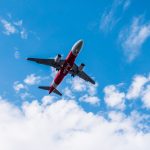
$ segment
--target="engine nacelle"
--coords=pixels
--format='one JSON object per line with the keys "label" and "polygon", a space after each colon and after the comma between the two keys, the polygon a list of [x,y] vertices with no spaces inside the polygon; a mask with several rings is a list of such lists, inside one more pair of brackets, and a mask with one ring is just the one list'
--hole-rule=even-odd
{"label": "engine nacelle", "polygon": [[82,63],[78,68],[78,71],[82,71],[85,65],[85,64]]}
{"label": "engine nacelle", "polygon": [[59,54],[55,57],[54,61],[55,59],[55,63],[59,63],[61,59],[61,55]]}

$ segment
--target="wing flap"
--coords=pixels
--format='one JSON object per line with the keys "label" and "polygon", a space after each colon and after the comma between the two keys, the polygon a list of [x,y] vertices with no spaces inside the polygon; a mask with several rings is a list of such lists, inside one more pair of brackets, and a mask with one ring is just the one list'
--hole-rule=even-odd
{"label": "wing flap", "polygon": [[88,81],[93,84],[95,84],[95,81],[90,77],[83,71],[80,72],[76,75],[78,76],[83,79],[83,80]]}
{"label": "wing flap", "polygon": [[36,62],[37,63],[51,66],[54,64],[54,59],[46,59],[32,58],[27,58],[27,60]]}
{"label": "wing flap", "polygon": [[89,82],[93,84],[95,84],[95,81],[83,71],[78,71],[78,66],[75,64],[74,63],[72,70],[71,69],[69,73],[72,75],[76,75],[83,79],[84,80]]}
{"label": "wing flap", "polygon": [[27,60],[36,62],[37,63],[45,65],[51,66],[59,70],[62,65],[63,65],[65,60],[60,60],[60,62],[59,63],[55,63],[55,60],[53,59],[47,59],[33,58],[27,58]]}

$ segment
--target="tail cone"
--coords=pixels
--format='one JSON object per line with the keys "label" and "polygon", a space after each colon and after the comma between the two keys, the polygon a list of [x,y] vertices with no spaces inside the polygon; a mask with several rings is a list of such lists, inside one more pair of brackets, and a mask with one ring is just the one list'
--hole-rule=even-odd
{"label": "tail cone", "polygon": [[50,86],[49,93],[49,94],[53,92],[55,88],[52,86]]}

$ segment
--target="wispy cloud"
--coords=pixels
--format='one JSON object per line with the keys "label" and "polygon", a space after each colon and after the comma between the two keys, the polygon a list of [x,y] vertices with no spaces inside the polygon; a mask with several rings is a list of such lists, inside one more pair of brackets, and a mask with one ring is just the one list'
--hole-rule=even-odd
{"label": "wispy cloud", "polygon": [[13,34],[20,35],[21,38],[23,39],[27,39],[28,37],[28,33],[24,26],[23,25],[23,21],[22,20],[14,21],[9,21],[5,19],[0,19],[1,24],[2,24],[4,32],[3,30],[3,32],[4,34],[9,36],[10,35],[15,35]]}
{"label": "wispy cloud", "polygon": [[4,28],[5,29],[3,33],[7,35],[9,35],[14,34],[18,32],[15,26],[11,23],[4,19],[2,19],[1,22]]}
{"label": "wispy cloud", "polygon": [[20,53],[17,49],[14,54],[14,57],[17,59],[21,58],[20,57]]}
{"label": "wispy cloud", "polygon": [[137,75],[135,76],[134,76],[133,80],[128,90],[126,97],[129,99],[137,99],[141,94],[144,88],[145,84],[149,82],[150,81],[150,77],[146,77],[142,75]]}
{"label": "wispy cloud", "polygon": [[117,23],[121,18],[124,11],[127,10],[127,9],[130,5],[130,0],[114,0],[110,8],[109,9],[107,8],[102,15],[100,22],[100,30],[105,31],[103,32],[108,32],[112,30],[112,29]]}
{"label": "wispy cloud", "polygon": [[20,31],[21,38],[23,39],[27,39],[28,38],[28,34],[26,29],[25,28],[21,28],[23,29]]}
{"label": "wispy cloud", "polygon": [[149,37],[150,35],[150,22],[143,22],[144,18],[140,16],[141,17],[137,17],[133,18],[132,22],[129,27],[126,28],[121,31],[119,37],[120,42],[125,54],[126,55],[129,62],[133,61],[138,55],[140,52],[140,50],[142,46]]}
{"label": "wispy cloud", "polygon": [[18,92],[23,89],[26,89],[26,86],[18,81],[15,81],[13,85],[14,90],[17,92]]}

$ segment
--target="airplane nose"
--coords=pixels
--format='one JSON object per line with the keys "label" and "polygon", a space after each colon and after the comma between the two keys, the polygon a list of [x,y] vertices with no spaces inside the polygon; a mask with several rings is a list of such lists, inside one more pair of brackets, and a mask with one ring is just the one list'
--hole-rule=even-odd
{"label": "airplane nose", "polygon": [[83,44],[83,40],[79,40],[77,43],[77,49],[81,49],[81,48]]}
{"label": "airplane nose", "polygon": [[73,46],[72,48],[72,52],[76,57],[77,55],[80,51],[81,47],[82,49],[83,44],[83,40],[81,40],[77,41]]}

